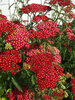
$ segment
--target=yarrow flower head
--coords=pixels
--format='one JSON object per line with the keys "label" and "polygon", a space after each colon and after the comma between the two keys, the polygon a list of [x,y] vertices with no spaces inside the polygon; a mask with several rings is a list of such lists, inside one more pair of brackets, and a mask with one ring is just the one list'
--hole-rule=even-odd
{"label": "yarrow flower head", "polygon": [[50,2],[50,4],[54,4],[58,3],[60,7],[61,6],[65,6],[64,7],[71,4],[71,0],[50,0],[49,4]]}
{"label": "yarrow flower head", "polygon": [[[8,99],[9,97],[9,100],[13,99],[11,100],[16,100],[17,97],[17,100],[33,100],[33,92],[31,92],[31,90],[24,86],[23,87],[23,92],[20,92],[16,87],[10,94],[8,91],[7,96]],[[30,98],[29,96],[30,94]]]}
{"label": "yarrow flower head", "polygon": [[45,21],[49,19],[47,16],[43,15],[38,15],[34,17],[33,17],[32,21],[35,22],[33,21],[38,22],[41,21],[39,20]]}
{"label": "yarrow flower head", "polygon": [[58,3],[61,7],[61,5],[65,6],[70,5],[71,1],[72,0],[58,0]]}
{"label": "yarrow flower head", "polygon": [[33,2],[33,4],[25,6],[26,7],[21,8],[21,11],[24,13],[28,13],[33,12],[31,13],[43,11],[44,12],[47,10],[51,10],[51,7],[39,4],[34,4]]}
{"label": "yarrow flower head", "polygon": [[[43,89],[42,90],[47,88],[51,88],[52,89],[56,86],[55,82],[59,81],[59,75],[63,76],[61,75],[63,75],[62,71],[63,73],[63,69],[55,63],[52,62],[55,62],[55,58],[54,55],[52,55],[51,51],[46,51],[48,52],[44,53],[44,49],[42,49],[43,46],[41,46],[41,48],[37,46],[35,45],[36,50],[35,48],[34,50],[32,49],[28,51],[27,49],[28,53],[26,54],[30,56],[28,58],[27,56],[26,63],[30,65],[31,65],[30,70],[33,72],[37,72],[35,74],[37,78],[38,78],[37,83],[39,87],[39,89]],[[59,52],[57,49],[56,53],[58,54]]]}
{"label": "yarrow flower head", "polygon": [[30,46],[29,45],[28,41],[29,42],[30,41],[29,36],[29,32],[24,28],[26,27],[21,27],[18,25],[16,25],[16,30],[11,34],[7,36],[6,41],[7,42],[8,40],[10,44],[11,43],[12,46],[17,50],[18,50],[25,46],[26,47]]}
{"label": "yarrow flower head", "polygon": [[14,50],[8,50],[0,54],[0,68],[2,68],[2,70],[8,72],[6,73],[11,72],[11,74],[16,74],[17,71],[19,71],[20,67],[17,63],[21,63],[21,58],[20,57],[21,55],[18,51]]}
{"label": "yarrow flower head", "polygon": [[73,29],[68,28],[67,30],[66,28],[67,34],[67,36],[69,40],[75,41],[75,35],[72,30]]}
{"label": "yarrow flower head", "polygon": [[4,33],[7,32],[9,33],[7,34],[11,34],[15,29],[15,24],[8,20],[7,21],[7,17],[1,14],[0,15],[0,33],[1,35],[3,31]]}
{"label": "yarrow flower head", "polygon": [[[58,25],[53,21],[49,20],[49,21],[39,23],[36,27],[38,31],[33,31],[30,35],[31,39],[33,37],[36,37],[40,39],[47,38],[52,37],[50,36],[55,37],[59,31],[59,28],[57,27]],[[34,35],[35,36],[33,36],[33,35]]]}

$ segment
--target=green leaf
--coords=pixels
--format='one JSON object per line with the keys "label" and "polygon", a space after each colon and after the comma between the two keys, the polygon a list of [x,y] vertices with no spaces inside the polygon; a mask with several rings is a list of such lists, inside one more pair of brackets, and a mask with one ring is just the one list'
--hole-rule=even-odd
{"label": "green leaf", "polygon": [[32,75],[31,80],[33,85],[35,85],[35,79],[34,75]]}
{"label": "green leaf", "polygon": [[30,71],[29,70],[25,70],[28,76],[30,76]]}
{"label": "green leaf", "polygon": [[11,80],[12,82],[19,91],[23,92],[22,88],[20,86],[14,78],[12,76]]}
{"label": "green leaf", "polygon": [[45,41],[44,43],[44,52],[45,54],[47,49],[46,46],[47,48],[47,43]]}
{"label": "green leaf", "polygon": [[36,38],[33,38],[33,43],[36,43]]}
{"label": "green leaf", "polygon": [[1,97],[4,93],[4,90],[1,86],[0,88],[0,95]]}

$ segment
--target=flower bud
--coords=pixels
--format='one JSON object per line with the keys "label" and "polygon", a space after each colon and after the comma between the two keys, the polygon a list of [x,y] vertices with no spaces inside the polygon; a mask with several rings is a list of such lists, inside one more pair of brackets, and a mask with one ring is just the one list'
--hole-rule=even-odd
{"label": "flower bud", "polygon": [[68,94],[65,90],[64,92],[64,97],[67,98],[68,96]]}
{"label": "flower bud", "polygon": [[23,69],[25,69],[23,70],[30,69],[30,65],[28,65],[28,64],[24,62],[23,65]]}
{"label": "flower bud", "polygon": [[8,49],[11,50],[12,49],[12,45],[10,43],[6,43],[5,45],[5,49],[8,50]]}

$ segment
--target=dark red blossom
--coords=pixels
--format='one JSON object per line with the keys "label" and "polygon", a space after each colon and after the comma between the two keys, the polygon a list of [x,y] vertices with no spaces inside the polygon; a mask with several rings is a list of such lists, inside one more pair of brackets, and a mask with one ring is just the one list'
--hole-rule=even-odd
{"label": "dark red blossom", "polygon": [[67,23],[68,26],[72,27],[72,24],[71,23]]}
{"label": "dark red blossom", "polygon": [[74,98],[73,100],[75,100],[75,95]]}
{"label": "dark red blossom", "polygon": [[75,95],[75,85],[73,85],[72,88],[72,93],[74,93]]}
{"label": "dark red blossom", "polygon": [[71,20],[71,18],[75,19],[75,14],[71,12],[70,12],[68,16]]}
{"label": "dark red blossom", "polygon": [[70,6],[66,6],[68,7],[64,8],[64,11],[68,13],[69,13],[71,9]]}
{"label": "dark red blossom", "polygon": [[32,29],[28,30],[29,34],[30,33],[29,37],[31,38],[35,38],[35,37],[37,33],[38,32]]}
{"label": "dark red blossom", "polygon": [[38,16],[33,17],[32,21],[39,22],[41,20],[45,21],[49,19],[47,16],[43,15],[36,15]]}
{"label": "dark red blossom", "polygon": [[[70,82],[72,85],[72,93],[75,95],[75,79],[73,76],[71,79],[71,82]],[[74,100],[75,100],[75,96],[74,97]]]}
{"label": "dark red blossom", "polygon": [[[42,45],[39,46],[38,44],[34,44],[33,46],[29,46],[29,49],[25,50],[27,51],[27,55],[30,56],[36,55],[38,53],[44,53],[45,49],[44,51],[44,46]],[[55,47],[51,47],[47,46],[46,51],[46,53],[52,54],[53,51],[55,55],[54,56],[53,64],[61,63],[61,58],[59,53],[61,52]]]}
{"label": "dark red blossom", "polygon": [[[7,32],[9,33],[7,34],[10,34],[14,31],[16,27],[14,23],[11,22],[4,19],[5,20],[1,20],[0,23],[0,32],[1,34]],[[5,34],[5,36],[6,36],[6,35]]]}
{"label": "dark red blossom", "polygon": [[72,51],[71,47],[70,49],[69,47],[69,51]]}
{"label": "dark red blossom", "polygon": [[46,100],[50,100],[51,96],[46,94],[45,93],[42,97],[42,99]]}
{"label": "dark red blossom", "polygon": [[50,88],[52,89],[57,85],[54,83],[59,81],[59,75],[61,75],[62,77],[63,73],[62,74],[63,69],[59,66],[51,63],[55,60],[53,55],[48,53],[42,54],[44,53],[39,53],[37,54],[32,55],[29,57],[27,57],[26,62],[30,65],[31,65],[30,71],[31,70],[33,73],[35,70],[36,73],[35,74],[37,78],[38,78],[37,83],[39,87],[39,89],[43,89]]}
{"label": "dark red blossom", "polygon": [[48,3],[52,4],[56,4],[58,0],[50,0],[50,2]]}
{"label": "dark red blossom", "polygon": [[[33,100],[33,92],[31,92],[31,90],[24,86],[23,88],[23,92],[20,92],[17,88],[12,91],[11,93],[7,93],[7,98],[9,98],[9,100],[16,100],[17,97],[17,100]],[[30,98],[29,96],[30,94]],[[29,93],[29,91],[30,91],[30,92]]]}
{"label": "dark red blossom", "polygon": [[58,0],[58,3],[61,7],[62,5],[65,6],[70,5],[71,1],[72,0]]}
{"label": "dark red blossom", "polygon": [[57,28],[58,25],[53,21],[49,21],[51,20],[44,22],[38,24],[38,25],[35,27],[39,30],[34,33],[34,31],[30,34],[30,38],[31,36],[36,37],[40,39],[47,38],[52,37],[50,36],[55,37],[57,35],[55,34],[59,32],[58,26]]}
{"label": "dark red blossom", "polygon": [[60,92],[54,91],[52,92],[52,96],[55,97],[56,100],[62,100],[64,97],[63,92],[60,91],[60,89],[57,90]]}
{"label": "dark red blossom", "polygon": [[71,32],[72,34],[73,30],[71,28],[67,28],[66,30],[67,32]]}
{"label": "dark red blossom", "polygon": [[74,76],[71,80],[71,84],[74,85],[75,85],[75,80]]}
{"label": "dark red blossom", "polygon": [[48,3],[52,4],[56,4],[58,1],[58,3],[61,7],[62,5],[65,6],[70,5],[71,1],[72,0],[50,0],[50,2]]}
{"label": "dark red blossom", "polygon": [[22,12],[24,13],[28,13],[33,12],[31,13],[43,11],[44,13],[47,9],[48,11],[51,10],[51,7],[39,4],[30,4],[32,5],[28,5],[22,8],[21,9]]}
{"label": "dark red blossom", "polygon": [[20,57],[21,55],[18,51],[14,50],[8,50],[0,54],[0,68],[2,68],[2,70],[8,72],[6,73],[11,72],[11,74],[16,74],[17,71],[19,71],[20,67],[17,63],[21,63],[21,58]]}
{"label": "dark red blossom", "polygon": [[7,20],[7,17],[4,15],[0,14],[0,20],[5,20],[3,19]]}

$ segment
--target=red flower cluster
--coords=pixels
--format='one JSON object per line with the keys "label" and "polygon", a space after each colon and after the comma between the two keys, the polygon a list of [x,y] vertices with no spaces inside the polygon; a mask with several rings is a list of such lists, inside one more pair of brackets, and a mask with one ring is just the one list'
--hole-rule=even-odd
{"label": "red flower cluster", "polygon": [[28,30],[29,34],[30,33],[29,37],[31,38],[35,38],[35,37],[37,33],[38,32],[32,29]]}
{"label": "red flower cluster", "polygon": [[52,4],[56,4],[57,2],[57,0],[50,0],[50,2],[48,3]]}
{"label": "red flower cluster", "polygon": [[33,37],[31,38],[36,37],[40,39],[47,38],[51,37],[49,36],[55,37],[57,32],[59,32],[59,29],[57,27],[58,25],[53,21],[49,21],[51,20],[44,22],[43,22],[37,25],[36,28],[39,30],[37,31],[33,31],[30,35],[30,37]]}
{"label": "red flower cluster", "polygon": [[75,78],[73,78],[71,79],[72,89],[72,93],[74,93],[75,95]]}
{"label": "red flower cluster", "polygon": [[43,11],[44,13],[47,9],[48,11],[51,10],[51,7],[39,4],[30,4],[32,5],[28,5],[22,8],[21,9],[22,12],[24,13],[28,13],[33,12],[31,13]]}
{"label": "red flower cluster", "polygon": [[63,75],[62,71],[64,70],[59,66],[57,65],[53,65],[52,63],[54,60],[54,56],[51,54],[47,53],[43,54],[44,53],[40,53],[29,57],[27,57],[26,62],[30,65],[32,65],[30,69],[33,73],[35,70],[36,73],[35,74],[37,78],[38,78],[37,83],[39,87],[39,89],[43,89],[50,88],[52,89],[57,85],[54,83],[59,81],[59,75]]}
{"label": "red flower cluster", "polygon": [[20,63],[21,62],[20,53],[18,51],[14,50],[8,50],[0,54],[0,68],[2,68],[2,70],[7,72],[11,72],[11,74],[17,74],[15,73],[19,70],[20,66],[16,63]]}
{"label": "red flower cluster", "polygon": [[45,93],[42,97],[42,99],[46,100],[50,100],[51,96],[46,94]]}
{"label": "red flower cluster", "polygon": [[75,41],[75,35],[72,30],[68,28],[66,31],[67,31],[67,36],[69,40]]}
{"label": "red flower cluster", "polygon": [[6,16],[5,16],[1,14],[0,14],[0,36],[2,36],[2,34],[1,33],[4,32],[12,33],[15,29],[15,24],[7,20]]}
{"label": "red flower cluster", "polygon": [[70,6],[66,6],[68,7],[64,8],[64,11],[68,13],[68,11],[69,13],[71,9]]}
{"label": "red flower cluster", "polygon": [[62,5],[65,6],[70,5],[71,1],[72,0],[58,0],[58,3],[61,7]]}
{"label": "red flower cluster", "polygon": [[71,13],[69,13],[68,17],[71,18],[75,19],[75,13],[74,15],[71,11]]}
{"label": "red flower cluster", "polygon": [[50,2],[48,3],[52,4],[56,4],[58,2],[59,5],[61,6],[61,5],[65,6],[70,5],[71,1],[69,0],[50,0]]}
{"label": "red flower cluster", "polygon": [[63,98],[63,90],[61,93],[61,89],[58,89],[58,91],[54,91],[52,92],[52,96],[55,97],[55,100],[63,100],[64,96]]}
{"label": "red flower cluster", "polygon": [[32,18],[34,19],[31,21],[35,22],[33,21],[38,22],[41,20],[45,21],[49,19],[47,16],[43,15],[38,15]]}
{"label": "red flower cluster", "polygon": [[67,48],[68,48],[69,51],[72,51],[71,46],[66,43],[64,43],[64,47]]}
{"label": "red flower cluster", "polygon": [[[27,51],[27,55],[30,56],[36,55],[38,53],[44,53],[44,46],[42,45],[33,44],[35,45],[28,47],[30,48],[25,51]],[[47,46],[46,51],[46,53],[52,54],[53,51],[55,55],[54,56],[53,64],[61,63],[61,58],[59,53],[61,52],[55,47],[51,47]],[[52,42],[52,41],[51,40],[51,42]],[[51,50],[52,50],[52,51],[51,52]]]}
{"label": "red flower cluster", "polygon": [[17,88],[12,91],[10,95],[10,93],[7,94],[7,98],[9,98],[9,100],[16,100],[17,97],[17,100],[33,100],[33,94],[34,93],[30,92],[31,97],[29,99],[29,92],[27,87],[23,87],[23,90],[25,91],[21,92],[17,89]]}
{"label": "red flower cluster", "polygon": [[29,43],[28,42],[30,41],[29,36],[29,32],[24,28],[26,27],[21,27],[18,25],[16,25],[16,29],[12,34],[7,36],[6,41],[9,41],[10,42],[12,46],[14,46],[15,49],[18,50],[24,46],[27,47],[29,46]]}

